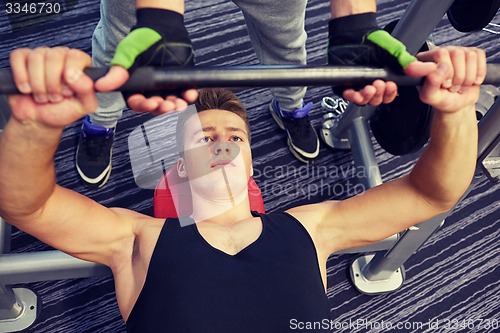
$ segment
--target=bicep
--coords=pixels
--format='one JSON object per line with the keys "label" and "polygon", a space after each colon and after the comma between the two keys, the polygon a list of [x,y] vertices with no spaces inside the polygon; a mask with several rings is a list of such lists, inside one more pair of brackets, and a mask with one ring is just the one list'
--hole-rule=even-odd
{"label": "bicep", "polygon": [[53,193],[42,208],[35,213],[18,220],[14,224],[24,231],[34,236],[45,243],[55,248],[78,258],[111,266],[116,256],[121,255],[130,247],[131,252],[134,240],[133,215],[127,216],[124,210],[120,213],[105,207],[94,201],[76,192],[57,186]]}
{"label": "bicep", "polygon": [[322,204],[325,212],[319,222],[318,231],[322,244],[329,248],[330,253],[343,249],[364,246],[382,240],[443,212],[443,208],[430,201],[413,187],[406,176],[373,188],[346,200],[332,203],[328,202]]}

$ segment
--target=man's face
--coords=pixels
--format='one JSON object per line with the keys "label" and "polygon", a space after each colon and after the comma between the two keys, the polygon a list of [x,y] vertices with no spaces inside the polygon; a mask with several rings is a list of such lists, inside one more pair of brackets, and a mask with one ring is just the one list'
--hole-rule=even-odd
{"label": "man's face", "polygon": [[185,123],[184,134],[184,156],[178,168],[180,175],[188,178],[192,188],[198,191],[205,192],[216,199],[229,195],[233,196],[242,191],[247,191],[246,186],[251,173],[251,154],[249,140],[245,122],[237,115],[231,112],[222,110],[207,110],[194,115]]}

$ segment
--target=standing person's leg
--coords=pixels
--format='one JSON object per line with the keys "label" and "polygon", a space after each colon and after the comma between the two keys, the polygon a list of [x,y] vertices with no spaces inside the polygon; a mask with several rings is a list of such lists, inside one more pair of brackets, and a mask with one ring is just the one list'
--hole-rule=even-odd
{"label": "standing person's leg", "polygon": [[360,44],[368,33],[378,29],[376,18],[376,0],[330,0],[330,7],[331,19],[329,23],[329,46],[337,45]]}
{"label": "standing person's leg", "polygon": [[376,13],[376,0],[330,0],[330,8],[331,18],[333,19],[345,16],[348,16],[356,14],[367,13],[371,12]]}
{"label": "standing person's leg", "polygon": [[[250,38],[260,63],[268,65],[306,65],[306,49],[305,45],[307,36],[304,27],[306,0],[234,0],[233,2],[240,7],[244,15],[247,25]],[[281,127],[287,131],[288,137],[288,144],[292,153],[300,160],[306,162],[319,154],[319,142],[316,131],[311,125],[308,114],[312,107],[312,102],[304,105],[303,100],[307,87],[284,87],[271,89],[274,98],[270,105],[270,109],[273,117]]]}
{"label": "standing person's leg", "polygon": [[[78,173],[86,185],[99,187],[103,186],[107,181],[111,172],[112,160],[112,147],[116,125],[126,105],[121,93],[116,92],[98,94],[99,107],[97,111],[84,119],[76,154],[76,165]],[[100,8],[101,16],[92,38],[92,59],[94,67],[103,67],[108,66],[114,54],[116,46],[129,32],[136,21],[134,0],[101,0]]]}

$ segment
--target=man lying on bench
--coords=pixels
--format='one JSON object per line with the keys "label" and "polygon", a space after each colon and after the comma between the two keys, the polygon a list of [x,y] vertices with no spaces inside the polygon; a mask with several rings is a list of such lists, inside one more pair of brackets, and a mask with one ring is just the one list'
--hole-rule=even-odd
{"label": "man lying on bench", "polygon": [[[130,332],[281,332],[290,330],[292,322],[320,322],[330,317],[326,294],[326,260],[332,252],[376,242],[452,208],[469,186],[475,169],[477,142],[477,125],[474,106],[486,71],[485,53],[475,48],[447,47],[434,49],[418,56],[419,60],[434,63],[427,72],[412,71],[410,63],[407,73],[427,77],[420,93],[421,100],[436,108],[430,143],[410,174],[340,202],[331,201],[298,207],[282,212],[252,215],[249,208],[247,184],[252,172],[249,126],[245,108],[230,91],[218,89],[200,91],[196,112],[182,114],[178,125],[177,142],[182,152],[176,167],[179,176],[189,178],[194,212],[181,224],[178,219],[157,219],[122,208],[107,208],[75,192],[56,185],[53,157],[64,127],[94,111],[97,105],[93,82],[81,71],[90,65],[90,58],[83,52],[63,48],[14,51],[10,59],[16,83],[25,94],[9,96],[12,115],[0,139],[0,213],[8,222],[52,246],[76,257],[110,266],[114,276],[118,306]],[[381,100],[386,88],[384,82],[371,87],[372,97]]]}

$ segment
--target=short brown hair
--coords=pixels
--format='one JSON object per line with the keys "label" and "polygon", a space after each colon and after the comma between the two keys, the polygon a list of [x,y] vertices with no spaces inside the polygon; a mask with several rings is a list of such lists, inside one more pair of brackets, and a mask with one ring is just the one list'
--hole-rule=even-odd
{"label": "short brown hair", "polygon": [[184,147],[183,142],[184,126],[188,119],[194,114],[209,110],[225,110],[234,113],[240,117],[245,123],[249,139],[250,139],[250,126],[247,111],[243,104],[233,92],[229,90],[220,88],[212,88],[210,89],[203,89],[199,91],[199,95],[194,104],[195,109],[189,108],[180,113],[177,123],[176,130],[176,142],[179,154],[183,154]]}

